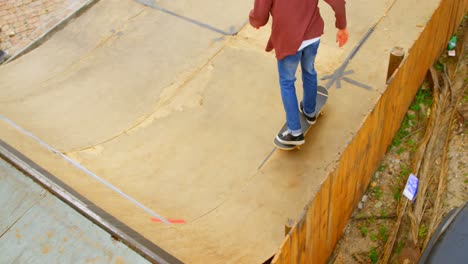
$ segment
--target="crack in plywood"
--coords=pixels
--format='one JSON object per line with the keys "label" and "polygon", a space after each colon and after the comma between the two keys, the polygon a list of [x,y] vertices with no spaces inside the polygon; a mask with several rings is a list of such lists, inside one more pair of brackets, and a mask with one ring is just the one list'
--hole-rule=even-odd
{"label": "crack in plywood", "polygon": [[[212,63],[213,59],[217,57],[222,52],[226,46],[224,46],[205,62],[206,63],[190,72],[181,74],[176,82],[175,82],[162,90],[159,100],[156,104],[152,112],[142,117],[137,119],[136,123],[106,140],[100,142],[91,146],[68,152],[63,153],[68,156],[76,153],[92,149],[97,146],[105,144],[118,138],[123,135],[134,132],[149,125],[157,119],[166,118],[176,111],[181,113],[185,109],[191,109],[203,106],[203,90],[206,85],[202,85],[208,83],[211,77],[211,72],[214,67]],[[188,95],[184,95],[181,103],[176,100],[182,97],[178,93],[183,92],[187,92],[182,90],[187,84],[199,76],[203,69],[209,69],[202,77],[201,80],[202,84],[198,85],[198,89],[190,91]]]}

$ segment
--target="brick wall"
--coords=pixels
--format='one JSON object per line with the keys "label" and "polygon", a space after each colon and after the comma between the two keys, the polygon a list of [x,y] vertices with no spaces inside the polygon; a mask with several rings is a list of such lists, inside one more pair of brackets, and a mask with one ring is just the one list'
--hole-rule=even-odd
{"label": "brick wall", "polygon": [[17,51],[25,47],[31,42],[54,26],[58,22],[72,13],[87,0],[0,0],[0,48],[12,55]]}

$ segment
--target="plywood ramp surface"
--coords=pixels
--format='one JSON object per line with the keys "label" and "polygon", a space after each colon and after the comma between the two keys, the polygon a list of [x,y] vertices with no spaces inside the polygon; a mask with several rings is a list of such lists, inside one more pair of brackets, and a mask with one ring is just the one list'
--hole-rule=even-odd
{"label": "plywood ramp surface", "polygon": [[[347,184],[348,178],[331,179],[327,177],[335,168],[371,111],[384,93],[388,51],[396,45],[409,49],[417,38],[439,3],[435,0],[398,1],[348,66],[356,72],[350,78],[374,87],[370,91],[342,82],[343,89],[331,89],[325,114],[312,129],[300,151],[284,152],[273,149],[273,138],[284,122],[274,56],[263,51],[270,29],[254,30],[246,26],[235,36],[226,36],[130,0],[120,1],[102,0],[39,48],[18,60],[1,68],[0,113],[166,219],[185,220],[187,224],[167,225],[151,221],[152,215],[62,159],[5,121],[0,121],[0,137],[90,200],[165,250],[187,263],[261,263],[277,251],[284,239],[283,226],[287,218],[298,219],[304,207],[320,186],[321,197],[333,197],[349,208],[364,184],[357,189]],[[367,30],[383,16],[393,1],[360,1],[347,2],[351,40],[344,50],[336,48],[333,15],[328,6],[323,4],[321,11],[327,22],[316,63],[319,76],[332,73],[340,65]],[[303,233],[313,233],[314,250],[331,250],[332,242],[322,243],[316,242],[338,237],[340,232],[316,233],[310,230],[317,225],[329,228],[321,219],[329,217],[329,199],[315,199],[306,214],[311,224],[303,222],[295,229],[297,240],[285,240],[291,250],[279,256],[304,254],[303,241],[311,239]],[[205,12],[188,5],[161,1],[160,6],[223,28],[233,25],[240,26],[246,20],[249,5],[244,1],[230,11],[228,18],[210,1],[202,1]],[[347,215],[351,209],[332,211],[334,217]],[[360,165],[349,159],[345,170],[363,165],[364,160]],[[320,259],[316,254],[307,251],[310,257]],[[363,151],[370,149],[371,145],[363,145]],[[341,192],[330,187],[342,186]],[[372,141],[372,148],[381,142]],[[400,100],[401,95],[395,94],[395,100]]]}

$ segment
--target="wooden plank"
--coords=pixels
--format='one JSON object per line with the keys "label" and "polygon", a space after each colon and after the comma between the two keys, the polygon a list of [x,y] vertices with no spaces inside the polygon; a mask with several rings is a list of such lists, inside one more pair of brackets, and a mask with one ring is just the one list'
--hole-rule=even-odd
{"label": "wooden plank", "polygon": [[0,158],[0,233],[0,237],[20,218],[39,201],[46,195],[46,192],[33,183],[30,179],[26,178],[9,164]]}
{"label": "wooden plank", "polygon": [[289,263],[291,264],[295,264],[298,258],[299,250],[299,243],[298,239],[299,235],[299,230],[298,225],[294,225],[296,226],[292,229],[291,237],[290,256]]}
{"label": "wooden plank", "polygon": [[[307,263],[306,261],[307,255],[306,246],[307,246],[306,242],[307,232],[307,221],[300,221],[298,224],[298,239],[297,237],[298,243],[298,256],[296,260],[296,263]],[[301,219],[306,219],[303,217],[301,217]]]}
{"label": "wooden plank", "polygon": [[281,261],[277,263],[288,264],[291,262],[291,236],[287,236],[281,248],[282,253],[281,256]]}
{"label": "wooden plank", "polygon": [[321,217],[320,216],[320,209],[322,194],[322,190],[321,188],[315,196],[309,209],[307,213],[307,230],[306,228],[307,235],[306,239],[307,247],[306,245],[307,255],[307,259],[306,263],[318,263],[319,258],[318,257],[320,253],[318,245],[319,243],[320,233],[318,229],[320,226]]}
{"label": "wooden plank", "polygon": [[333,177],[329,177],[322,185],[322,190],[320,202],[320,206],[319,217],[321,218],[320,225],[318,229],[319,234],[318,245],[318,263],[322,263],[327,258],[326,254],[328,246],[329,230],[329,224],[331,216],[330,208],[331,194],[331,190],[330,192],[331,187],[334,183],[333,182]]}

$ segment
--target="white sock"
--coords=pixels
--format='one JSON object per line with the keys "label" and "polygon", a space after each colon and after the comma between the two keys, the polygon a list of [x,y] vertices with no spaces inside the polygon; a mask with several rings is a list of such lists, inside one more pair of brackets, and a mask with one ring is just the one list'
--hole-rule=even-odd
{"label": "white sock", "polygon": [[291,131],[290,132],[291,134],[296,137],[302,134],[302,132],[295,132],[295,133]]}
{"label": "white sock", "polygon": [[311,118],[315,116],[315,112],[314,112],[311,114],[309,114],[304,111],[305,115]]}

